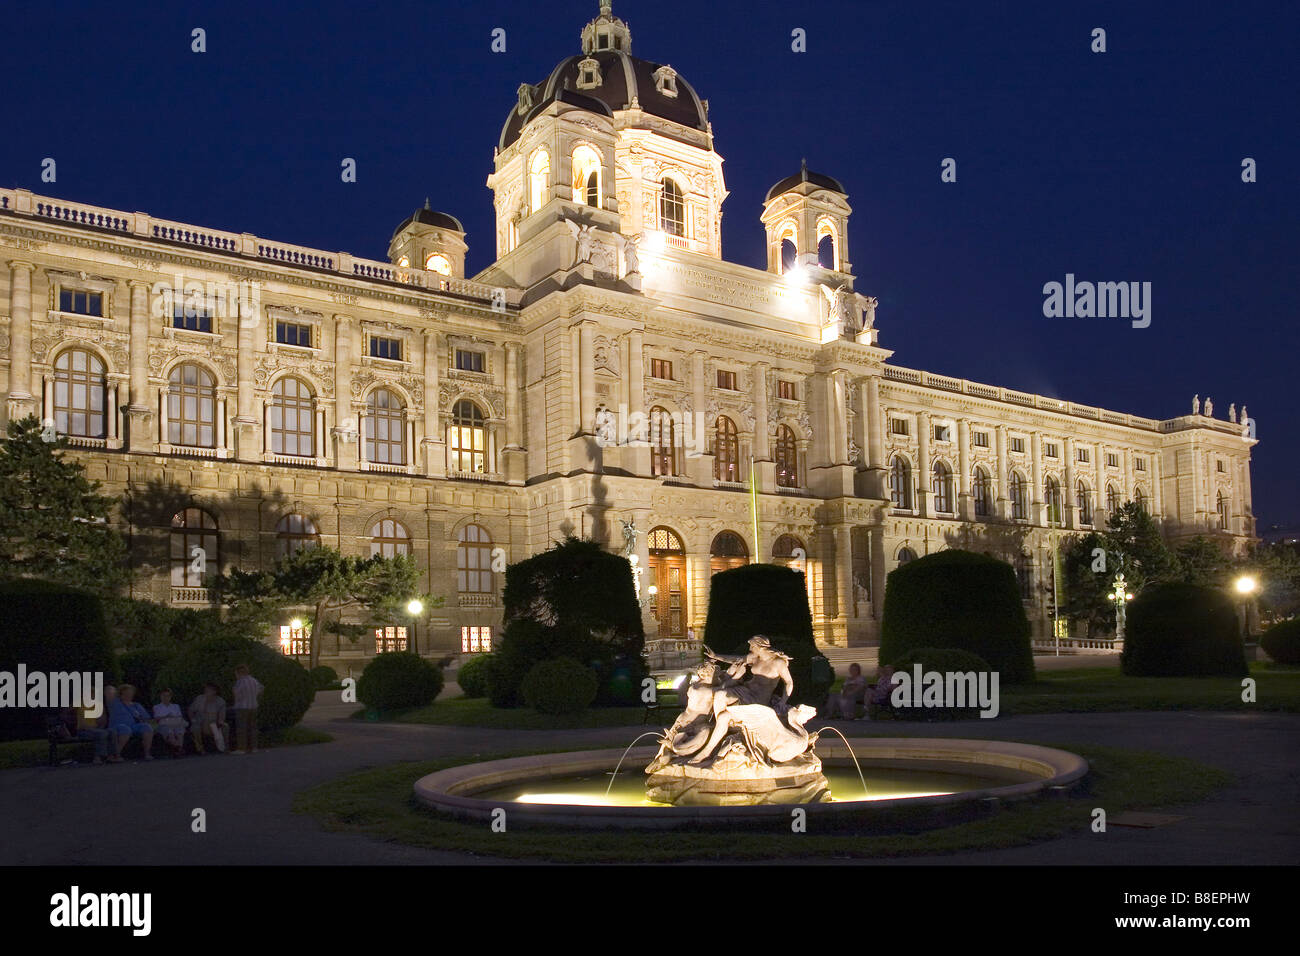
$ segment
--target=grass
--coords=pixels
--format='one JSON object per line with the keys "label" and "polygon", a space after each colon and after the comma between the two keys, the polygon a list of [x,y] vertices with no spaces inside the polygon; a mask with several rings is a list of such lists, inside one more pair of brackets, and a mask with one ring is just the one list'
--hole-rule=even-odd
{"label": "grass", "polygon": [[[1069,746],[1092,764],[1086,791],[1064,798],[1039,800],[1014,806],[965,822],[925,831],[866,835],[843,829],[796,834],[783,830],[671,831],[590,831],[532,828],[493,834],[487,824],[461,821],[434,812],[415,802],[411,788],[420,776],[467,762],[465,758],[401,763],[355,773],[298,793],[293,804],[295,812],[311,815],[328,831],[346,831],[419,847],[477,855],[571,863],[718,860],[884,858],[1013,847],[1088,831],[1093,807],[1104,807],[1111,816],[1123,811],[1165,809],[1198,802],[1236,779],[1230,773],[1183,758],[1114,748]],[[497,759],[521,753],[478,755],[474,759]]]}
{"label": "grass", "polygon": [[[0,742],[0,770],[48,766],[48,742],[44,739]],[[334,739],[330,734],[297,726],[285,730],[260,734],[259,745],[267,749],[329,742]],[[75,758],[78,762],[89,763],[93,756],[93,744],[88,741],[75,746],[63,745],[58,748],[56,759],[60,762]],[[127,750],[128,754],[138,751],[138,743]],[[161,745],[155,744],[155,756],[162,753]]]}
{"label": "grass", "polygon": [[[530,708],[493,708],[486,698],[457,698],[435,701],[432,705],[383,716],[387,719],[403,723],[434,724],[502,729],[541,730],[580,729],[641,725],[646,719],[644,706],[591,708],[575,714],[559,715],[544,714]],[[660,708],[650,715],[647,726],[661,726],[672,722],[679,711],[675,695],[666,695],[660,692]],[[365,710],[360,710],[354,716],[367,719]]]}

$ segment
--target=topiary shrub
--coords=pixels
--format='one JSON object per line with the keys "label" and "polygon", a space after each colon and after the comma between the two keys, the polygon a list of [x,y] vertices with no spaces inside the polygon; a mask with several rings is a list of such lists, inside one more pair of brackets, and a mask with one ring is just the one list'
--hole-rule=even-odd
{"label": "topiary shrub", "polygon": [[481,698],[488,695],[488,672],[492,654],[476,654],[461,664],[458,670],[456,680],[466,698]]}
{"label": "topiary shrub", "polygon": [[[24,664],[28,672],[56,672],[103,673],[105,684],[117,681],[118,671],[100,597],[91,593],[35,579],[0,581],[0,670],[16,675],[18,664]],[[26,707],[2,707],[0,711],[0,739],[20,739],[44,736],[44,712]]]}
{"label": "topiary shrub", "polygon": [[541,661],[529,670],[521,685],[521,697],[526,704],[540,712],[550,714],[565,714],[576,713],[586,709],[597,698],[597,676],[586,666],[573,658],[562,658]]}
{"label": "topiary shrub", "polygon": [[300,721],[313,701],[315,692],[310,673],[296,661],[259,642],[236,637],[220,637],[185,647],[156,675],[157,686],[169,686],[173,691],[175,701],[185,710],[207,682],[215,683],[227,704],[233,706],[234,669],[240,664],[248,665],[251,674],[265,686],[258,710],[258,725],[264,731],[275,731],[292,727]]}
{"label": "topiary shrub", "polygon": [[1274,624],[1260,637],[1259,644],[1275,662],[1285,664],[1300,664],[1300,617]]}
{"label": "topiary shrub", "polygon": [[[907,653],[894,665],[897,671],[906,672],[910,678],[915,678],[915,668],[919,663],[923,674],[931,671],[941,673],[979,673],[992,671],[990,665],[980,656],[971,652],[954,648],[917,648]],[[943,707],[894,707],[891,712],[895,717],[913,720],[949,720],[979,718],[979,706],[967,707],[947,706]]]}
{"label": "topiary shrub", "polygon": [[525,676],[539,661],[567,657],[580,661],[597,675],[597,705],[638,703],[637,692],[647,672],[642,657],[644,634],[629,561],[607,551],[597,542],[570,537],[550,549],[507,567],[503,600],[505,613],[502,639],[492,656],[495,662],[488,666],[488,697],[494,706],[509,707],[521,703],[520,687]]}
{"label": "topiary shrub", "polygon": [[434,701],[443,687],[443,674],[437,666],[413,653],[400,651],[379,654],[368,663],[357,683],[357,697],[367,709],[381,713],[428,705]]}
{"label": "topiary shrub", "polygon": [[1222,590],[1184,583],[1169,583],[1148,587],[1138,594],[1127,610],[1127,626],[1121,660],[1122,673],[1132,676],[1244,676],[1248,673],[1235,605]]}
{"label": "topiary shrub", "polygon": [[[136,699],[150,707],[157,701],[157,693],[166,686],[157,683],[157,678],[160,671],[175,658],[178,652],[175,648],[164,646],[152,646],[139,648],[123,652],[117,659],[122,682],[134,685],[137,690]],[[174,697],[174,702],[180,703],[179,698]]]}
{"label": "topiary shrub", "polygon": [[331,667],[326,665],[319,665],[309,671],[314,689],[318,691],[332,688],[340,682],[337,672]]}
{"label": "topiary shrub", "polygon": [[898,567],[888,575],[882,617],[880,663],[896,665],[907,653],[920,648],[957,648],[977,654],[999,672],[1001,685],[1033,681],[1035,672],[1030,637],[1032,631],[1021,600],[1019,586],[1011,565],[991,557],[964,550],[952,549],[931,554]]}
{"label": "topiary shrub", "polygon": [[772,564],[749,564],[712,575],[704,641],[713,651],[734,656],[748,654],[748,641],[757,634],[769,637],[773,647],[791,657],[790,670],[795,685],[791,703],[822,704],[834,678],[833,669],[822,665],[814,669],[814,657],[820,656],[814,640],[806,583],[802,572]]}

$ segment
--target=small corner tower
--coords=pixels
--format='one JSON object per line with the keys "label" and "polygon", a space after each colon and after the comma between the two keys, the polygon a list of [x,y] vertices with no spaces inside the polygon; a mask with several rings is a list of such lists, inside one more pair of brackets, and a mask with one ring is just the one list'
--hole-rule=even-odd
{"label": "small corner tower", "polygon": [[767,270],[780,275],[795,265],[850,278],[852,271],[848,255],[847,226],[851,211],[843,185],[832,177],[809,171],[804,161],[799,172],[776,183],[767,193],[761,218],[766,230],[768,254]]}
{"label": "small corner tower", "polygon": [[427,198],[424,207],[417,210],[398,227],[390,241],[388,256],[393,265],[402,268],[423,269],[452,278],[464,278],[464,266],[467,247],[464,227],[456,217],[431,209]]}

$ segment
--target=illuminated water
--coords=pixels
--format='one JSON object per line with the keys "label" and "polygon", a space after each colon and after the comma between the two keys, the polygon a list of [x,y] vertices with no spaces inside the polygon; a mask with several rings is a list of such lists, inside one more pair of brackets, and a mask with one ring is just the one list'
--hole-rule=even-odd
{"label": "illuminated water", "polygon": [[[1029,777],[988,776],[920,770],[863,767],[867,790],[865,796],[857,769],[851,767],[826,767],[824,772],[830,785],[833,802],[869,801],[945,794],[1003,786]],[[472,794],[477,799],[496,799],[520,803],[642,807],[667,805],[648,800],[645,794],[645,775],[637,767],[634,772],[621,773],[611,782],[611,772],[558,776],[495,787]]]}

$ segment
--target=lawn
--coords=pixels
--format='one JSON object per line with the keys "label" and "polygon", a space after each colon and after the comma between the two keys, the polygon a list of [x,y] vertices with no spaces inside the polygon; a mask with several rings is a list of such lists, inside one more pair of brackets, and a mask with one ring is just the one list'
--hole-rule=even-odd
{"label": "lawn", "polygon": [[[387,718],[399,722],[481,727],[486,728],[536,730],[581,729],[642,725],[661,728],[671,724],[679,712],[676,695],[660,693],[660,707],[647,715],[644,706],[591,708],[575,714],[561,715],[544,714],[530,708],[493,708],[486,698],[469,698],[459,697],[436,701],[430,705],[397,713]],[[365,711],[361,710],[355,715],[360,719],[368,719]]]}
{"label": "lawn", "polygon": [[[24,767],[48,767],[48,742],[44,739],[0,742],[0,770]],[[261,734],[259,742],[261,747],[269,749],[278,747],[322,743],[333,740],[332,735],[298,726],[283,731]],[[74,759],[82,763],[90,763],[93,756],[93,746],[89,741],[77,746],[65,745],[58,748],[56,759],[61,762]],[[125,753],[130,754],[139,750],[139,744],[133,744]],[[155,745],[155,756],[160,760],[162,751],[159,745]]]}
{"label": "lawn", "polygon": [[[486,823],[472,823],[445,817],[416,803],[411,788],[421,775],[468,762],[465,757],[426,762],[405,762],[355,773],[298,793],[293,810],[313,816],[327,831],[362,833],[381,840],[440,850],[517,859],[577,863],[608,862],[669,862],[685,860],[834,859],[910,856],[1018,846],[1089,830],[1093,808],[1104,807],[1111,816],[1123,811],[1169,809],[1198,802],[1235,780],[1231,774],[1187,759],[1124,749],[1070,745],[1070,749],[1088,759],[1092,767],[1085,790],[1068,797],[1015,804],[968,822],[917,832],[864,835],[845,829],[795,834],[784,829],[707,831],[591,831],[533,828],[493,833]],[[499,759],[521,753],[502,753],[477,759]]]}

